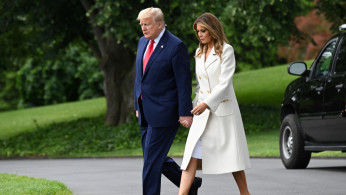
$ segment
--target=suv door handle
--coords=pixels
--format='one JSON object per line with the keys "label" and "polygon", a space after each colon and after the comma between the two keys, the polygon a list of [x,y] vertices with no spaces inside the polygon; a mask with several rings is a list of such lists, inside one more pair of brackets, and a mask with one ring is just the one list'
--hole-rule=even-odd
{"label": "suv door handle", "polygon": [[323,87],[319,87],[317,88],[314,89],[319,92],[323,90]]}
{"label": "suv door handle", "polygon": [[339,84],[334,87],[337,89],[342,89],[344,85],[343,84]]}

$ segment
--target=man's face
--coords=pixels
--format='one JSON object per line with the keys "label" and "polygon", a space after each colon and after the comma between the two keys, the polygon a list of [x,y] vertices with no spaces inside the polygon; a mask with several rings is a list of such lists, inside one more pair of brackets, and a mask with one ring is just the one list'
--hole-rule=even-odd
{"label": "man's face", "polygon": [[145,18],[140,20],[140,23],[143,34],[145,37],[146,38],[150,40],[154,40],[160,33],[162,29],[162,22],[159,22],[155,23],[151,17],[149,18]]}

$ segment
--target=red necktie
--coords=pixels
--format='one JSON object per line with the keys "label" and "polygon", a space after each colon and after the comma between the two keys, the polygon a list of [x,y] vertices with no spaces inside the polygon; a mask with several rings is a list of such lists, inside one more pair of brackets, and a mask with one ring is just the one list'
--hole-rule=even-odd
{"label": "red necktie", "polygon": [[[152,40],[151,39],[150,44],[145,55],[143,63],[143,76],[144,74],[147,63],[148,62],[151,55],[153,51],[153,47],[155,42],[156,41]],[[141,100],[142,98],[142,93],[141,95]]]}
{"label": "red necktie", "polygon": [[148,62],[151,55],[152,54],[155,41],[153,40],[151,40],[148,48],[144,58],[143,65],[143,74],[144,74],[147,63]]}

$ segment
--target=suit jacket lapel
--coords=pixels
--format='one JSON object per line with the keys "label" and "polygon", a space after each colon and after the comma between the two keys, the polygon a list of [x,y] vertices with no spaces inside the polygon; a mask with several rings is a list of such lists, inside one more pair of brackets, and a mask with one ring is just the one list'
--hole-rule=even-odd
{"label": "suit jacket lapel", "polygon": [[156,46],[151,56],[150,57],[146,67],[146,69],[144,73],[143,78],[144,78],[147,73],[150,69],[151,66],[157,57],[165,47],[165,45],[168,39],[168,32],[166,29],[165,31],[161,38],[159,42]]}
{"label": "suit jacket lapel", "polygon": [[141,62],[140,65],[142,67],[138,68],[141,70],[140,74],[142,77],[143,73],[143,58],[146,48],[146,47],[148,44],[149,40],[148,40],[144,41],[144,43],[139,47],[138,51],[141,57],[140,62]]}

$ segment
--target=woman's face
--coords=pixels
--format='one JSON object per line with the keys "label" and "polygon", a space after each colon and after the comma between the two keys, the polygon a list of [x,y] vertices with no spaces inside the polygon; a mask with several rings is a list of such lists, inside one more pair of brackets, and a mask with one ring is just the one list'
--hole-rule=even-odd
{"label": "woman's face", "polygon": [[199,39],[199,41],[203,44],[208,44],[212,42],[213,40],[212,36],[211,36],[209,31],[203,26],[199,23],[197,23],[197,30],[196,28],[197,35]]}

